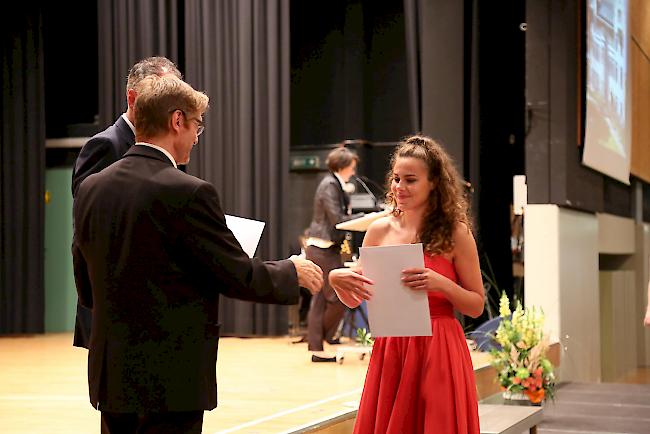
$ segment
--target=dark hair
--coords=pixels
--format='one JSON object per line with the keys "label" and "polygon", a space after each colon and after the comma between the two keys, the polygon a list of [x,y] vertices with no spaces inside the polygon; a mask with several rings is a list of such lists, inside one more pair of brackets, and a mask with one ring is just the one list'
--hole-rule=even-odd
{"label": "dark hair", "polygon": [[139,83],[141,81],[148,76],[153,75],[161,76],[170,73],[176,76],[177,78],[182,79],[182,75],[174,63],[166,57],[156,56],[158,57],[149,57],[142,60],[133,65],[129,72],[127,79],[126,90],[135,89]]}
{"label": "dark hair", "polygon": [[359,158],[357,154],[347,148],[343,147],[337,147],[329,153],[325,162],[329,170],[333,172],[338,172],[338,171],[351,165],[353,161],[359,162]]}
{"label": "dark hair", "polygon": [[470,231],[471,224],[468,214],[468,205],[464,195],[460,177],[451,158],[439,143],[429,137],[421,135],[413,135],[402,140],[392,154],[389,173],[387,173],[386,196],[386,203],[393,208],[393,214],[397,216],[401,214],[391,190],[394,166],[398,158],[414,158],[424,161],[428,171],[428,180],[434,182],[434,187],[429,195],[428,206],[418,237],[419,241],[423,243],[425,250],[431,254],[439,254],[451,251],[454,247],[453,238],[453,230],[457,223],[464,223]]}

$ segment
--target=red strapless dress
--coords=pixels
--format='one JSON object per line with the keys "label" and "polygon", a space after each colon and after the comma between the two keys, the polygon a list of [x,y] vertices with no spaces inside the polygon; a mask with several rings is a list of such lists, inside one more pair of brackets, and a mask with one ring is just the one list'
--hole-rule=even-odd
{"label": "red strapless dress", "polygon": [[[390,433],[409,434],[421,433],[434,434],[468,433],[480,434],[476,389],[472,362],[462,328],[455,318],[452,305],[441,293],[431,292],[428,296],[431,319],[432,337],[380,337],[375,340],[354,430],[355,434],[369,433],[380,434]],[[425,256],[425,266],[457,282],[457,276],[453,264],[441,256]]]}

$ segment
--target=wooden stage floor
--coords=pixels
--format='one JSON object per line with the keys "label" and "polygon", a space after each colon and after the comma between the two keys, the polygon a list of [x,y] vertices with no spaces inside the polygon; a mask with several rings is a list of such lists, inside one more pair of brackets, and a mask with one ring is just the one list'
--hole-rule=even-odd
{"label": "wooden stage floor", "polygon": [[[275,338],[224,338],[220,339],[217,372],[219,404],[215,410],[205,413],[203,433],[275,433],[290,432],[301,426],[349,412],[358,405],[368,363],[368,358],[361,360],[353,355],[347,356],[343,364],[311,362],[305,344],[292,344],[289,337]],[[67,333],[17,337],[0,337],[0,432],[13,434],[42,433],[56,434],[99,433],[99,413],[92,408],[88,401],[86,369],[86,350],[71,347],[72,335]],[[486,366],[487,360],[482,354],[473,355],[476,370]],[[328,347],[333,353],[337,347]]]}

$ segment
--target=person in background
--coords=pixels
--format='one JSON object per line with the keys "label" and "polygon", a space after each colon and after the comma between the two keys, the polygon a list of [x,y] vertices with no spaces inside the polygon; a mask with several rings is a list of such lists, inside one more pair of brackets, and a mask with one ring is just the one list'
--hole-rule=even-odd
{"label": "person in background", "polygon": [[331,151],[328,155],[326,162],[329,172],[318,185],[314,198],[312,222],[306,231],[305,248],[306,258],[319,265],[323,271],[325,282],[321,292],[312,298],[307,318],[308,328],[307,332],[308,350],[312,353],[311,362],[336,362],[336,357],[324,353],[324,340],[335,343],[333,339],[345,312],[346,307],[341,303],[336,294],[327,281],[327,276],[330,271],[343,266],[341,255],[341,246],[345,237],[345,232],[335,229],[336,224],[362,216],[364,214],[350,215],[350,199],[344,188],[345,185],[355,173],[358,160],[357,154],[342,146]]}
{"label": "person in background", "polygon": [[136,143],[120,160],[98,173],[89,176],[79,186],[74,207],[74,234],[72,250],[75,281],[80,302],[93,312],[88,359],[88,380],[91,405],[101,411],[101,429],[104,434],[201,433],[203,413],[217,406],[216,363],[220,325],[218,315],[219,295],[264,303],[297,304],[300,285],[318,293],[323,283],[322,271],[310,261],[295,257],[284,260],[263,262],[257,258],[249,258],[227,226],[216,189],[209,183],[178,170],[176,164],[189,162],[191,152],[203,130],[203,115],[208,107],[208,97],[176,77],[152,75],[143,79],[137,88],[138,94],[135,104]]}
{"label": "person in background", "polygon": [[[135,127],[134,105],[137,94],[136,87],[145,77],[152,75],[171,75],[182,79],[181,74],[174,63],[165,57],[149,57],[138,62],[132,67],[128,75],[126,87],[127,111],[118,117],[114,124],[94,136],[82,147],[73,167],[72,178],[72,195],[75,200],[80,183],[87,177],[102,170],[121,158],[135,142]],[[92,318],[90,310],[77,303],[73,346],[88,348]]]}
{"label": "person in background", "polygon": [[[443,434],[460,433],[480,434],[476,389],[472,362],[462,329],[454,314],[454,310],[473,317],[481,316],[484,305],[484,294],[476,244],[472,233],[461,181],[450,158],[441,146],[429,137],[416,135],[403,139],[394,152],[387,177],[387,202],[393,213],[370,224],[363,242],[363,246],[378,246],[422,243],[425,267],[402,270],[402,283],[413,291],[427,291],[431,320],[432,336],[398,337],[377,337],[374,344],[354,429],[355,433],[392,433],[396,434],[435,433]],[[368,297],[369,287],[373,282],[362,274],[360,269],[336,269],[329,274],[329,282],[345,305],[355,307]]]}

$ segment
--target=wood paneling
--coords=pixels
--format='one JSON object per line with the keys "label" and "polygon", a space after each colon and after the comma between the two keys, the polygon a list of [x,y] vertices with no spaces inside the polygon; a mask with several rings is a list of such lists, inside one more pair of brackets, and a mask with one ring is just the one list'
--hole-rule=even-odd
{"label": "wood paneling", "polygon": [[630,47],[632,124],[631,173],[647,182],[650,182],[650,57],[650,1],[644,0],[634,0],[630,3],[631,11],[631,36]]}
{"label": "wood paneling", "polygon": [[[631,162],[631,173],[647,182],[650,182],[650,61],[647,56],[648,52],[644,54],[639,45],[633,42],[631,45],[631,73],[632,87],[631,91],[632,99],[632,139]],[[647,26],[648,30],[645,32],[650,34],[650,26]]]}
{"label": "wood paneling", "polygon": [[650,53],[650,2],[647,0],[632,0],[630,4],[631,24],[631,34],[639,43],[643,50],[646,54]]}

